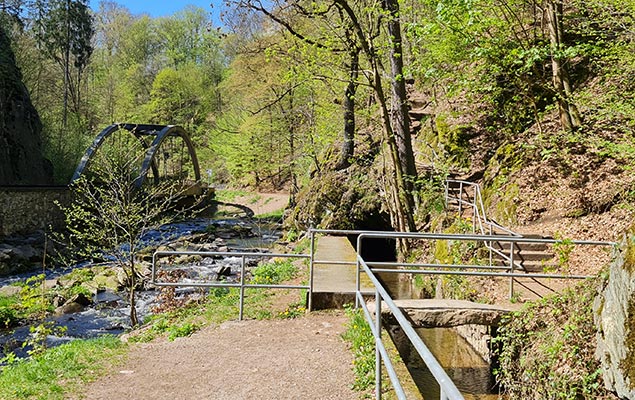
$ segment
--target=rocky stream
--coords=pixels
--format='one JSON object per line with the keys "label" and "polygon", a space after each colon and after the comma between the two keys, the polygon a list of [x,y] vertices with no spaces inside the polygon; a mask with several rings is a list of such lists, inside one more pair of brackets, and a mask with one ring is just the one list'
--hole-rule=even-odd
{"label": "rocky stream", "polygon": [[[78,338],[91,338],[107,334],[120,334],[130,328],[128,296],[124,289],[126,285],[126,273],[106,254],[100,262],[85,261],[68,267],[51,269],[42,268],[45,243],[43,232],[28,236],[14,237],[0,244],[0,272],[5,272],[5,276],[0,276],[0,296],[19,296],[25,281],[29,280],[43,286],[55,309],[47,319],[63,329],[63,336],[48,335],[46,345],[57,345]],[[270,223],[257,223],[242,219],[226,219],[220,220],[201,218],[167,225],[145,235],[142,240],[144,249],[138,259],[137,274],[141,277],[136,296],[136,308],[140,322],[153,311],[159,301],[159,291],[150,282],[152,271],[152,254],[156,251],[199,251],[212,252],[253,251],[267,252],[271,245],[280,238],[279,225]],[[176,266],[183,271],[179,279],[203,281],[217,280],[220,276],[229,281],[239,278],[241,263],[240,257],[221,257],[179,256],[171,260],[172,267]],[[24,324],[17,327],[0,331],[0,360],[12,351],[18,358],[27,355],[28,347],[22,347],[29,338],[31,325]],[[188,296],[193,300],[205,294],[199,289],[184,288],[176,290],[176,296]],[[251,259],[248,267],[254,267],[259,260]],[[68,298],[56,293],[69,293],[78,292]],[[28,271],[15,273],[16,270],[24,270],[27,265],[32,265]]]}

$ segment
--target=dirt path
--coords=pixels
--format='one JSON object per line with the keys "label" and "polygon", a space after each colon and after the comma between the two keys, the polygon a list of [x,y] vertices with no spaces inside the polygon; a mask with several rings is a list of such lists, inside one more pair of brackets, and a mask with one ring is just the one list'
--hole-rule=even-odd
{"label": "dirt path", "polygon": [[237,197],[234,202],[240,204],[244,205],[252,209],[255,215],[267,214],[286,208],[289,203],[289,193],[258,193],[249,195]]}
{"label": "dirt path", "polygon": [[275,320],[228,322],[216,327],[207,328],[187,338],[180,338],[172,342],[160,340],[150,343],[132,345],[128,361],[107,376],[91,384],[84,398],[94,400],[129,399],[141,400],[176,399],[356,399],[360,396],[349,388],[354,380],[351,367],[352,356],[340,336],[344,329],[345,317],[342,313],[315,313],[304,317],[290,320]]}
{"label": "dirt path", "polygon": [[[352,355],[341,337],[346,319],[342,312],[322,312],[290,320],[231,321],[216,327],[208,327],[190,337],[179,338],[174,341],[158,340],[150,343],[132,344],[127,362],[117,367],[107,376],[89,385],[83,398],[93,400],[131,399],[138,400],[168,399],[172,400],[235,399],[358,399],[360,395],[350,389],[354,379],[352,368]],[[288,202],[288,194],[258,194],[237,198],[235,202],[252,208],[255,214],[265,214],[284,208]],[[283,303],[282,308],[297,297],[278,296],[278,301]]]}

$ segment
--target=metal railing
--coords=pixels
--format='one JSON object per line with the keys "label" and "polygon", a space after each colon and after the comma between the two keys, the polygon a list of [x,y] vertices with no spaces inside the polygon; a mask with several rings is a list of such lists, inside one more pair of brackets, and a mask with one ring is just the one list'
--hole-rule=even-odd
{"label": "metal railing", "polygon": [[[484,235],[491,235],[497,232],[501,232],[513,236],[521,236],[521,235],[503,226],[487,217],[482,194],[479,185],[475,183],[466,181],[448,179],[445,185],[445,200],[446,206],[452,202],[457,204],[459,211],[459,215],[462,215],[464,206],[473,210],[474,220],[473,233],[476,233],[477,224],[480,233]],[[470,194],[467,188],[471,188],[474,194]],[[454,197],[453,192],[457,190],[458,194]]]}
{"label": "metal railing", "polygon": [[396,395],[401,400],[408,399],[391,360],[388,354],[382,339],[382,301],[386,304],[401,328],[440,386],[440,400],[463,400],[464,398],[448,375],[416,332],[408,320],[394,302],[362,257],[358,255],[358,262],[362,269],[367,275],[375,287],[375,311],[374,320],[360,291],[356,291],[356,300],[361,306],[375,340],[375,389],[376,399],[381,399],[382,387],[382,364],[384,365]]}
{"label": "metal railing", "polygon": [[[241,252],[158,251],[153,254],[151,282],[158,287],[224,287],[240,289],[239,308],[239,320],[243,319],[245,289],[250,288],[285,289],[303,289],[308,291],[308,310],[312,309],[312,298],[314,282],[314,264],[356,265],[355,301],[357,306],[361,307],[375,339],[376,349],[376,398],[381,399],[382,387],[382,366],[385,368],[398,399],[406,399],[405,393],[382,340],[382,304],[386,305],[440,386],[440,400],[459,400],[464,398],[446,373],[376,277],[376,273],[403,273],[412,274],[477,276],[522,277],[572,279],[584,279],[590,276],[580,275],[536,274],[514,272],[513,257],[509,266],[477,265],[430,263],[368,262],[361,257],[365,239],[396,239],[464,241],[508,243],[515,245],[522,243],[558,243],[559,241],[551,239],[526,238],[518,236],[488,235],[470,235],[380,232],[375,231],[319,230],[310,231],[310,254],[285,254]],[[158,262],[162,256],[196,255],[204,257],[241,257],[240,278],[238,282],[199,281],[195,282],[164,282],[156,278],[160,266]],[[247,258],[292,258],[309,260],[309,283],[305,285],[267,284],[251,284],[246,281],[246,262]],[[321,260],[315,258],[315,240],[317,234],[340,235],[357,235],[357,252],[355,262],[338,260]],[[376,307],[374,317],[369,310],[363,298],[371,293],[360,290],[361,273],[366,274],[373,286]],[[612,246],[614,242],[580,241],[571,241],[570,244],[581,245]]]}
{"label": "metal railing", "polygon": [[[246,282],[246,258],[280,258],[311,259],[312,255],[302,254],[280,254],[257,252],[217,252],[195,251],[158,251],[153,254],[152,263],[151,283],[158,287],[187,287],[210,288],[214,287],[239,288],[240,293],[239,298],[239,320],[243,320],[245,291],[246,288],[277,289],[288,289],[307,290],[309,293],[308,297],[309,301],[308,309],[310,310],[311,302],[311,293],[312,285],[264,284],[254,284]],[[207,281],[201,282],[164,282],[157,279],[158,266],[157,261],[160,257],[173,256],[180,256],[183,255],[192,255],[204,257],[240,257],[241,261],[240,274],[240,278],[238,282]],[[313,277],[313,263],[309,262],[309,275]]]}
{"label": "metal railing", "polygon": [[[463,213],[464,206],[473,210],[474,221],[472,233],[477,233],[476,228],[478,227],[479,234],[492,236],[501,232],[505,235],[522,237],[522,235],[501,225],[495,221],[487,217],[482,194],[479,185],[473,182],[448,179],[445,184],[445,199],[446,207],[451,203],[457,204],[459,216]],[[485,241],[484,246],[489,250],[489,263],[492,264],[494,260],[494,256],[497,256],[513,269],[524,270],[524,265],[520,262],[514,260],[514,253],[520,253],[521,249],[516,247],[514,243],[510,244],[509,254],[505,253],[502,246],[498,243],[491,241]],[[473,194],[468,191],[467,188],[472,188]],[[458,191],[456,195],[453,194]]]}
{"label": "metal railing", "polygon": [[[367,262],[362,258],[363,244],[364,239],[372,238],[379,239],[442,240],[488,242],[486,241],[508,242],[513,244],[524,243],[545,243],[556,244],[558,240],[549,239],[527,238],[517,236],[437,234],[425,233],[365,232],[359,234],[357,238],[357,253],[356,304],[361,305],[376,341],[376,388],[377,398],[381,398],[381,370],[382,360],[396,393],[401,400],[406,398],[381,339],[381,301],[385,302],[402,329],[417,351],[440,386],[441,400],[464,399],[454,384],[414,330],[408,320],[392,300],[375,275],[377,273],[398,273],[440,275],[484,276],[495,277],[524,277],[562,279],[586,279],[592,277],[585,275],[576,275],[525,273],[514,272],[513,266],[503,272],[495,266],[422,263]],[[375,287],[376,309],[374,321],[365,303],[360,287],[360,276],[362,272],[368,276]],[[572,244],[588,246],[617,246],[615,242],[587,241],[573,240]],[[463,269],[474,269],[477,271],[467,271]],[[431,267],[436,269],[432,270],[426,269]]]}

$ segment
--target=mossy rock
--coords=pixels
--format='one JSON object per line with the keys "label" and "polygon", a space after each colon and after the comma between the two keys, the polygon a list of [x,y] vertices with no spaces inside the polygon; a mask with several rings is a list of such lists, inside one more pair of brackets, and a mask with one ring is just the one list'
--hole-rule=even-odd
{"label": "mossy rock", "polygon": [[110,290],[115,292],[119,290],[121,287],[120,283],[117,278],[116,274],[112,273],[110,274],[101,274],[94,277],[93,282],[99,289],[103,289]]}
{"label": "mossy rock", "polygon": [[386,229],[387,217],[383,209],[381,199],[379,195],[378,179],[373,179],[368,169],[362,169],[357,166],[354,166],[345,171],[326,171],[314,177],[310,183],[297,197],[297,203],[286,221],[293,221],[297,228],[316,227],[327,229],[354,229],[362,227],[369,229]]}
{"label": "mossy rock", "polygon": [[525,161],[524,154],[520,147],[512,143],[508,143],[499,147],[489,163],[484,175],[483,184],[483,198],[485,207],[497,222],[508,225],[517,225],[517,208],[519,200],[519,186],[513,182],[513,175],[522,169]]}
{"label": "mossy rock", "polygon": [[614,391],[622,398],[629,399],[635,399],[635,240],[634,227],[624,237],[619,249],[615,252],[613,261],[610,267],[608,280],[605,286],[595,299],[594,307],[595,319],[597,327],[597,344],[596,357],[601,361],[603,378],[606,386],[609,390]]}

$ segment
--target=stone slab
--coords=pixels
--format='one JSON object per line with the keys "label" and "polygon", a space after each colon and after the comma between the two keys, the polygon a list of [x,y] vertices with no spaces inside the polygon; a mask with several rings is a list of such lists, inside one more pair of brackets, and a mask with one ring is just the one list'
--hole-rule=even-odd
{"label": "stone slab", "polygon": [[[453,327],[463,325],[478,325],[497,326],[503,316],[518,309],[518,307],[511,305],[507,306],[478,303],[462,300],[440,299],[414,299],[410,300],[395,300],[395,304],[408,315],[415,327],[423,327],[427,328],[436,327]],[[391,313],[386,305],[382,305],[382,313]],[[374,304],[370,304],[369,307],[374,313]]]}
{"label": "stone slab", "polygon": [[[335,308],[341,308],[343,304],[355,302],[356,280],[356,251],[346,237],[340,236],[324,236],[317,239],[314,257],[314,272],[312,305],[314,309]],[[361,291],[370,293],[374,291],[372,284],[366,275],[361,274]],[[343,262],[348,262],[351,264],[329,264],[330,261]]]}

